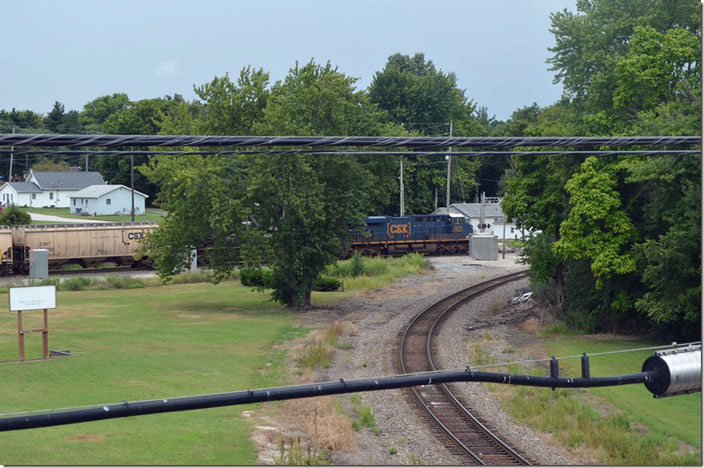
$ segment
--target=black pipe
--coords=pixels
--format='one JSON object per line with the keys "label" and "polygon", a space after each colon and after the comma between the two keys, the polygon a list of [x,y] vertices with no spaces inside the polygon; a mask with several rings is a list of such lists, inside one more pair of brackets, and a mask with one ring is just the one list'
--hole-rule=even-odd
{"label": "black pipe", "polygon": [[282,387],[195,396],[120,403],[91,408],[4,418],[0,419],[0,431],[7,431],[60,425],[141,415],[263,402],[367,391],[373,391],[452,382],[487,382],[529,386],[566,388],[611,386],[651,382],[657,380],[659,376],[658,371],[648,371],[635,374],[609,377],[589,378],[558,378],[484,372],[462,371],[455,370],[423,373],[346,381],[342,379],[338,381],[296,386]]}

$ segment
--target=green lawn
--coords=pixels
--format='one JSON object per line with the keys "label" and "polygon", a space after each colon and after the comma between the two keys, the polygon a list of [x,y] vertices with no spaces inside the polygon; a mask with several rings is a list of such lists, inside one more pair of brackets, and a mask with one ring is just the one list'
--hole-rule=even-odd
{"label": "green lawn", "polygon": [[[83,219],[100,220],[115,222],[131,222],[131,214],[123,215],[95,216],[88,217],[72,214],[70,214],[70,208],[45,208],[27,207],[25,211],[37,213],[75,219],[79,220]],[[154,221],[158,222],[162,219],[164,215],[151,209],[146,209],[146,214],[142,215],[135,215],[135,221],[138,222]],[[46,224],[46,222],[33,222],[33,224]]]}
{"label": "green lawn", "polygon": [[[606,399],[617,407],[627,412],[630,418],[643,424],[655,433],[674,437],[701,449],[702,431],[701,407],[702,393],[655,399],[644,385],[627,385],[619,387],[594,388],[591,392]],[[562,356],[579,354],[583,352],[592,353],[665,345],[669,343],[638,340],[613,340],[595,341],[592,337],[570,336],[545,340],[544,346],[550,355]],[[590,357],[591,376],[603,376],[635,373],[640,372],[643,363],[647,357],[652,355],[653,351],[632,352]],[[580,359],[570,359],[560,362],[560,371],[567,376],[581,376]]]}
{"label": "green lawn", "polygon": [[[280,342],[295,333],[293,313],[270,302],[267,294],[254,292],[236,282],[226,282],[216,286],[207,283],[163,286],[129,290],[58,292],[58,309],[50,311],[50,349],[68,348],[79,356],[21,363],[7,362],[0,364],[1,399],[0,413],[220,392],[279,385],[276,370],[282,363],[272,362],[272,343]],[[93,422],[64,426],[3,433],[0,439],[0,464],[254,464],[257,455],[249,439],[250,423],[240,415],[248,406],[229,407]],[[15,313],[0,314],[0,360],[18,359]],[[28,357],[40,357],[41,335],[33,333],[26,338]],[[39,328],[40,311],[26,313],[24,328]],[[0,295],[0,302],[7,301],[6,295]]]}

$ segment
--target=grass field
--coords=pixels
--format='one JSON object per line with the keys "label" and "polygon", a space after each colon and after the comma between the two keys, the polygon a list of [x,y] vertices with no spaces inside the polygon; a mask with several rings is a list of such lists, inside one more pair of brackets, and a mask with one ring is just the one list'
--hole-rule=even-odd
{"label": "grass field", "polygon": [[[25,411],[261,388],[284,384],[284,353],[273,346],[309,332],[295,327],[296,312],[273,304],[267,292],[255,292],[236,281],[228,281],[216,286],[206,283],[157,285],[156,279],[143,281],[149,286],[140,289],[59,291],[56,310],[50,311],[49,349],[69,349],[78,356],[53,359],[49,361],[0,362],[1,395],[0,414]],[[241,415],[250,405],[109,420],[55,427],[3,433],[0,439],[0,464],[135,464],[222,464],[255,464],[257,455],[250,439],[251,423]],[[419,272],[427,263],[417,255],[403,259],[365,259],[365,274],[346,280],[346,292],[313,293],[313,305],[329,303],[368,290],[384,286],[402,275]],[[18,359],[16,313],[0,313],[0,361]],[[41,335],[33,333],[26,338],[27,357],[41,357]],[[24,329],[40,327],[41,312],[23,312]],[[8,301],[6,293],[0,293],[0,303]]]}
{"label": "grass field", "polygon": [[[89,216],[89,217],[72,214],[70,214],[70,208],[41,208],[31,207],[26,209],[25,211],[79,220],[84,219],[97,220],[101,220],[113,222],[131,222],[131,214],[123,215],[95,216]],[[155,221],[157,222],[163,218],[163,214],[154,210],[146,209],[146,213],[143,215],[135,215],[135,221],[140,222]],[[47,222],[33,222],[33,224],[47,224]]]}
{"label": "grass field", "polygon": [[[58,292],[58,309],[50,312],[50,349],[68,348],[79,356],[51,360],[0,364],[1,397],[0,413],[220,392],[277,385],[276,366],[271,364],[271,345],[295,334],[293,313],[270,302],[266,294],[253,292],[234,281],[215,286],[207,284],[186,284],[130,290]],[[230,407],[105,421],[5,433],[0,437],[0,464],[253,464],[257,457],[249,439],[249,423],[240,416],[245,406]],[[0,316],[0,360],[18,359],[15,313],[7,312]],[[39,333],[26,338],[28,358],[41,356]],[[39,328],[40,312],[25,313],[24,328]]]}
{"label": "grass field", "polygon": [[[658,399],[654,399],[644,385],[626,385],[585,390],[558,389],[555,393],[549,389],[529,388],[503,388],[498,391],[505,407],[517,418],[528,425],[553,434],[560,442],[577,450],[581,450],[596,458],[598,463],[617,465],[671,465],[678,464],[699,465],[701,461],[702,422],[701,417],[701,393]],[[663,345],[652,341],[615,339],[611,337],[568,335],[547,337],[542,344],[547,355],[569,356]],[[592,377],[638,373],[645,359],[654,351],[639,351],[590,357],[590,370]],[[581,377],[581,362],[579,358],[559,360],[560,375],[566,377]],[[545,375],[542,369],[539,375]]]}

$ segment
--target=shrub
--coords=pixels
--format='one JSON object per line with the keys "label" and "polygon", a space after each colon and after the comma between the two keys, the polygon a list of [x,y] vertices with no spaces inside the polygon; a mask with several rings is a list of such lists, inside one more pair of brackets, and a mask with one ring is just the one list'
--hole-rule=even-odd
{"label": "shrub", "polygon": [[22,225],[31,224],[31,217],[25,210],[13,205],[4,208],[2,213],[0,216],[0,225]]}
{"label": "shrub", "polygon": [[354,277],[360,276],[365,273],[366,268],[363,259],[362,255],[357,251],[355,251],[349,263],[349,276]]}
{"label": "shrub", "polygon": [[339,289],[342,283],[338,279],[331,277],[326,276],[322,276],[315,280],[313,286],[313,290],[318,291],[334,291]]}
{"label": "shrub", "polygon": [[63,290],[72,291],[77,291],[85,289],[87,286],[91,285],[92,281],[89,277],[75,277],[66,280],[59,285],[59,289]]}
{"label": "shrub", "polygon": [[127,276],[107,275],[102,283],[100,289],[128,289],[145,288],[145,282],[138,278]]}
{"label": "shrub", "polygon": [[239,271],[239,278],[242,285],[265,289],[272,288],[273,280],[273,273],[270,269],[249,268],[245,268]]}

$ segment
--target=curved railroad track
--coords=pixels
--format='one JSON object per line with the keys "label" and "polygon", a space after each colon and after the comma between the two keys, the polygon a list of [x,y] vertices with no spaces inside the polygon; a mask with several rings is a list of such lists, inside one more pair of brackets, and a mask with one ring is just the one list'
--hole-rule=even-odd
{"label": "curved railroad track", "polygon": [[[449,451],[465,464],[484,465],[530,465],[529,461],[503,442],[463,406],[445,384],[415,387],[408,390],[423,415],[423,419],[428,420]],[[432,305],[415,317],[400,337],[398,345],[400,372],[411,373],[436,370],[432,357],[434,345],[433,339],[441,323],[459,306],[478,295],[525,276],[524,272],[518,272],[481,283],[462,290]]]}

